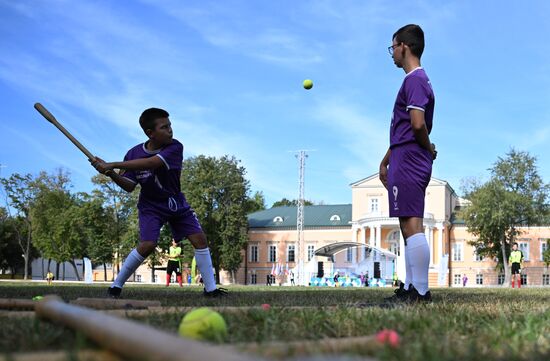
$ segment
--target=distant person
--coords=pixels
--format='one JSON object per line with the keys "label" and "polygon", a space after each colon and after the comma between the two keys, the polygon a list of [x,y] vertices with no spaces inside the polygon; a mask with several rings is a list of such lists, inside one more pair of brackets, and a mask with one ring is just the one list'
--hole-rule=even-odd
{"label": "distant person", "polygon": [[294,273],[293,271],[290,271],[289,275],[292,287],[293,286],[295,286],[295,282]]}
{"label": "distant person", "polygon": [[523,261],[523,255],[522,251],[518,249],[518,244],[514,241],[512,248],[509,258],[509,263],[511,263],[511,270],[512,276],[511,283],[511,287],[514,288],[514,281],[517,280],[518,288],[521,288],[521,264]]}
{"label": "distant person", "polygon": [[462,279],[463,285],[463,287],[466,287],[468,281],[468,277],[464,274]]}
{"label": "distant person", "polygon": [[335,287],[338,287],[339,285],[339,277],[340,277],[338,273],[339,272],[336,272],[333,278],[334,284],[335,282]]}
{"label": "distant person", "polygon": [[[183,159],[183,145],[174,138],[168,112],[158,108],[148,108],[139,117],[139,123],[148,139],[130,149],[125,156],[123,161],[107,163],[98,157],[90,160],[97,171],[109,177],[119,186],[127,192],[132,192],[140,183],[140,195],[137,206],[140,232],[140,244],[130,252],[114,282],[108,289],[108,296],[118,298],[126,281],[156,248],[162,226],[168,222],[174,239],[179,241],[187,237],[195,249],[195,258],[199,269],[204,278],[205,285],[203,294],[207,297],[217,297],[227,295],[226,289],[217,288],[212,265],[211,255],[205,235],[195,213],[182,193],[180,181]],[[120,173],[113,171],[119,169]]]}
{"label": "distant person", "polygon": [[48,271],[46,277],[47,283],[48,285],[52,285],[54,278],[54,274],[50,271]]}
{"label": "distant person", "polygon": [[397,272],[394,272],[393,275],[393,285],[394,287],[398,287],[399,286],[399,282]]}
{"label": "distant person", "polygon": [[405,250],[401,250],[401,255],[405,254],[406,277],[404,287],[396,289],[394,295],[385,300],[389,302],[432,302],[428,284],[428,276],[430,256],[430,250],[424,231],[423,222],[426,190],[431,178],[432,164],[436,157],[435,145],[431,143],[429,135],[432,129],[435,99],[430,80],[422,67],[420,61],[424,48],[424,31],[417,25],[411,24],[402,27],[393,34],[392,43],[388,50],[396,66],[403,69],[406,74],[395,101],[390,124],[390,145],[380,164],[379,179],[388,192],[390,217],[398,217],[401,232],[405,240]]}
{"label": "distant person", "polygon": [[182,275],[181,268],[182,270],[181,263],[182,249],[177,242],[173,238],[172,243],[169,249],[169,258],[167,266],[166,275],[166,287],[170,286],[170,282],[172,273],[176,273],[176,278],[181,288],[183,285]]}

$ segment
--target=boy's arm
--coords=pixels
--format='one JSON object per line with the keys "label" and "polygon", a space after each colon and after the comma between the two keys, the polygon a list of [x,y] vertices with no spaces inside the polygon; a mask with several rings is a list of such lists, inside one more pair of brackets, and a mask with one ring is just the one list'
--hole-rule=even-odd
{"label": "boy's arm", "polygon": [[151,170],[156,169],[165,165],[164,161],[158,156],[152,156],[152,157],[136,159],[126,161],[116,162],[105,162],[97,158],[92,164],[100,173],[104,173],[110,170],[116,169],[133,170]]}
{"label": "boy's arm", "polygon": [[425,122],[424,116],[424,112],[417,109],[412,108],[408,111],[411,117],[411,124],[415,139],[420,145],[422,147],[430,151],[434,160],[435,160],[437,156],[437,152],[434,144],[430,142],[428,131]]}
{"label": "boy's arm", "polygon": [[132,182],[132,181],[113,170],[109,170],[104,173],[104,174],[110,178],[119,186],[124,190],[128,192],[132,192],[135,188],[136,187],[136,183]]}
{"label": "boy's arm", "polygon": [[381,162],[379,169],[379,178],[383,184],[386,189],[387,189],[387,175],[389,162],[389,158],[391,153],[391,149],[389,147],[388,150]]}
{"label": "boy's arm", "polygon": [[100,157],[95,157],[95,159],[91,162],[95,169],[99,172],[109,177],[119,186],[124,190],[128,192],[132,192],[135,188],[137,184],[131,180],[127,178],[122,176],[118,173],[111,169],[104,170],[105,163]]}

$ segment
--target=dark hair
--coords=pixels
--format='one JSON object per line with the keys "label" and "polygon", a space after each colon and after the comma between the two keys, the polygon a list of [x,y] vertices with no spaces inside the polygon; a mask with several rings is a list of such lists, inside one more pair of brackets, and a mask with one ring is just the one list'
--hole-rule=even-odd
{"label": "dark hair", "polygon": [[398,30],[394,33],[392,39],[395,39],[397,43],[403,43],[409,47],[411,51],[411,53],[420,59],[422,55],[424,48],[424,33],[420,26],[414,24],[410,24],[404,26]]}
{"label": "dark hair", "polygon": [[519,243],[515,242],[513,243],[513,247],[514,245],[517,246],[519,245],[517,244]]}
{"label": "dark hair", "polygon": [[145,132],[148,129],[155,129],[155,123],[156,119],[163,118],[169,118],[169,113],[163,109],[157,108],[151,108],[144,110],[139,119],[140,125]]}

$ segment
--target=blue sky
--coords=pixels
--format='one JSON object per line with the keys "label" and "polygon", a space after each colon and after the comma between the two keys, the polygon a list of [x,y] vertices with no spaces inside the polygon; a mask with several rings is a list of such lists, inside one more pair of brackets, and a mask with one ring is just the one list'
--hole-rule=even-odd
{"label": "blue sky", "polygon": [[[550,181],[550,67],[546,37],[550,32],[550,1],[276,1],[50,1],[0,0],[0,119],[3,138],[0,150],[1,176],[65,168],[71,172],[75,191],[91,191],[94,171],[80,152],[33,109],[34,102],[41,102],[92,152],[109,161],[121,160],[128,148],[145,140],[136,120],[146,107],[163,107],[170,112],[176,138],[185,144],[185,157],[203,154],[213,156],[234,155],[247,170],[252,190],[264,192],[268,205],[283,197],[296,199],[298,191],[298,163],[291,150],[312,149],[306,162],[305,198],[330,204],[351,202],[350,183],[376,173],[389,141],[388,131],[392,105],[405,73],[395,67],[387,51],[394,30],[410,22],[422,25],[426,35],[426,47],[422,61],[437,94],[432,139],[440,152],[432,176],[446,180],[460,193],[461,180],[472,177],[487,178],[489,166],[513,147],[538,157],[539,170],[546,182]],[[300,85],[306,77],[314,80],[314,88],[307,92]]]}

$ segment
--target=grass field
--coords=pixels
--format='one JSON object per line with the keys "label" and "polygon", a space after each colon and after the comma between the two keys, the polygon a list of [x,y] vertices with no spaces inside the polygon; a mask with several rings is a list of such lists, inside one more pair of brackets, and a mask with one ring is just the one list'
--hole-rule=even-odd
{"label": "grass field", "polygon": [[[274,287],[230,287],[230,297],[220,300],[204,299],[197,287],[186,288],[130,285],[124,289],[124,298],[147,300],[159,300],[163,306],[258,306],[265,303],[272,305],[269,311],[254,309],[238,314],[222,312],[230,331],[226,343],[308,340],[370,335],[384,328],[394,329],[401,335],[401,345],[396,349],[383,347],[367,351],[349,350],[352,353],[389,360],[550,360],[550,288],[516,289],[436,289],[432,291],[434,298],[433,304],[389,309],[374,307],[360,309],[355,307],[356,302],[378,303],[391,294],[391,289],[325,289]],[[98,347],[84,337],[62,327],[32,318],[7,317],[4,312],[0,317],[0,351],[9,352],[48,350],[75,350]],[[106,286],[66,284],[50,286],[28,282],[1,283],[0,298],[30,298],[37,295],[56,294],[68,301],[81,297],[104,297]],[[176,333],[182,314],[151,314],[135,318],[153,327]],[[290,310],[287,306],[316,306],[299,310]]]}

